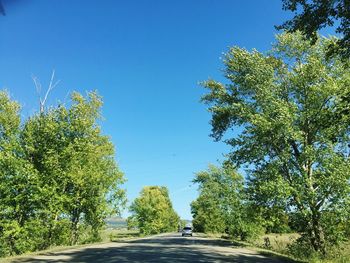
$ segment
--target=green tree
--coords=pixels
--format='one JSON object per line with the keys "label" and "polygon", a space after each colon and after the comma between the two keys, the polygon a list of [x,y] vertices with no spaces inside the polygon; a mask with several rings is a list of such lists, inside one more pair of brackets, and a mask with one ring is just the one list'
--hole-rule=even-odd
{"label": "green tree", "polygon": [[[255,214],[260,217],[261,223],[264,226],[266,233],[288,233],[293,230],[298,232],[300,229],[296,227],[290,216],[290,213],[288,205],[285,199],[283,200],[277,193],[281,192],[273,192],[273,190],[276,190],[276,187],[271,187],[267,188],[264,180],[260,181],[256,180],[254,176],[250,177],[252,178],[248,178],[247,182],[246,196],[249,201],[250,205],[250,210]],[[282,194],[283,198],[285,196]]]}
{"label": "green tree", "polygon": [[[334,242],[332,232],[348,216],[350,191],[349,184],[350,171],[349,160],[349,116],[339,115],[337,110],[344,92],[349,92],[350,84],[350,73],[338,55],[330,59],[326,58],[327,48],[332,39],[319,38],[314,45],[299,33],[279,35],[273,49],[265,55],[255,50],[251,52],[238,47],[231,48],[225,56],[225,76],[229,81],[228,85],[212,80],[207,81],[203,84],[210,92],[202,98],[209,106],[209,110],[212,114],[213,137],[218,141],[226,134],[231,138],[224,141],[233,147],[229,159],[237,166],[247,165],[252,180],[261,185],[256,188],[256,193],[273,202],[284,202],[287,208],[297,211],[303,225],[304,237],[314,250],[325,254],[326,244]],[[236,137],[226,132],[235,129]]]}
{"label": "green tree", "polygon": [[192,224],[195,232],[214,233],[224,233],[226,228],[226,223],[225,218],[223,212],[220,208],[220,200],[212,199],[213,196],[209,196],[205,194],[201,195],[195,200],[191,204],[191,210],[193,218]]}
{"label": "green tree", "polygon": [[209,165],[208,170],[197,173],[193,182],[199,185],[199,197],[191,203],[191,209],[193,217],[193,225],[196,231],[201,232],[222,233],[227,232],[232,236],[240,238],[244,240],[255,237],[256,234],[262,230],[257,224],[257,218],[250,211],[250,205],[245,198],[244,183],[243,177],[237,173],[231,165],[226,164],[222,169],[213,165]]}
{"label": "green tree", "polygon": [[345,59],[349,59],[350,54],[350,2],[347,0],[311,0],[307,1],[303,0],[283,0],[283,10],[289,10],[295,13],[295,15],[292,19],[287,21],[283,25],[276,27],[280,29],[286,29],[291,32],[294,32],[298,30],[302,31],[306,36],[316,41],[317,37],[317,31],[322,28],[329,26],[332,27],[335,23],[339,23],[336,28],[336,32],[342,35],[342,38],[333,41],[329,43],[330,53],[340,53]]}
{"label": "green tree", "polygon": [[193,225],[196,231],[201,232],[222,233],[226,231],[228,214],[231,210],[231,204],[233,205],[234,201],[238,202],[241,200],[231,200],[234,199],[238,199],[236,192],[243,188],[243,179],[233,171],[229,171],[222,168],[219,168],[213,165],[209,165],[208,170],[196,173],[193,182],[199,185],[199,197],[191,203],[191,210],[193,217]]}
{"label": "green tree", "polygon": [[21,131],[19,110],[20,112],[20,107],[18,103],[11,100],[7,92],[0,91],[0,96],[0,256],[12,255],[22,253],[26,251],[41,248],[43,241],[41,237],[42,232],[39,228],[35,216],[34,208],[38,201],[39,190],[37,183],[37,174],[32,165],[23,158],[23,150],[21,146],[19,138]]}
{"label": "green tree", "polygon": [[143,188],[141,192],[139,197],[135,199],[130,208],[132,214],[128,221],[136,221],[139,229],[142,234],[155,234],[159,233],[166,232],[176,231],[179,223],[180,219],[174,210],[169,196],[168,190],[166,187],[154,186],[148,186]]}
{"label": "green tree", "polygon": [[135,217],[133,216],[129,216],[126,221],[127,223],[127,228],[128,230],[132,230],[137,229],[138,225],[138,223]]}
{"label": "green tree", "polygon": [[179,223],[178,230],[181,230],[191,222],[187,221],[189,220],[181,219]]}
{"label": "green tree", "polygon": [[102,135],[97,121],[100,116],[101,98],[94,91],[85,98],[77,93],[72,93],[72,104],[69,109],[62,105],[56,108],[52,108],[33,117],[26,122],[23,132],[22,139],[25,150],[25,156],[34,166],[40,175],[40,185],[43,190],[41,204],[41,212],[48,220],[49,234],[48,238],[50,241],[57,226],[68,218],[70,222],[71,236],[70,240],[73,244],[77,242],[79,238],[78,228],[81,223],[90,226],[94,237],[98,239],[98,231],[102,226],[107,215],[111,212],[119,212],[118,209],[124,201],[124,191],[118,186],[124,181],[123,175],[119,170],[114,160],[114,147],[107,136]]}
{"label": "green tree", "polygon": [[[98,239],[98,233],[102,226],[107,215],[119,212],[120,207],[125,204],[125,192],[119,186],[124,182],[123,175],[119,170],[114,159],[114,147],[109,138],[101,134],[101,130],[98,124],[102,102],[101,98],[94,92],[88,93],[86,98],[77,93],[72,93],[72,102],[69,108],[62,105],[45,110],[43,107],[39,113],[24,121],[22,126],[19,112],[20,108],[19,104],[11,100],[6,92],[0,92],[0,256],[18,254],[28,251],[43,249],[51,245],[65,245],[78,242],[85,242]],[[81,239],[79,234],[85,232],[85,240]]]}

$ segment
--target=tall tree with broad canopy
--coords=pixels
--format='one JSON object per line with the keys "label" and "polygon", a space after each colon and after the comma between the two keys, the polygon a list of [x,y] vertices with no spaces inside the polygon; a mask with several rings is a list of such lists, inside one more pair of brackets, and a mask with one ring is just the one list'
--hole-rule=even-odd
{"label": "tall tree with broad canopy", "polygon": [[118,168],[114,159],[114,147],[109,138],[101,134],[101,129],[97,122],[100,117],[101,97],[95,92],[89,92],[85,98],[78,93],[72,93],[72,105],[68,108],[63,105],[43,111],[31,118],[26,122],[21,136],[26,159],[30,161],[39,173],[39,184],[43,190],[41,194],[42,213],[49,219],[49,238],[50,240],[61,219],[69,218],[71,231],[71,243],[75,244],[78,240],[78,226],[82,223],[92,227],[93,235],[97,238],[99,229],[103,226],[105,217],[111,212],[119,212],[119,208],[124,202],[124,191],[119,187],[124,181],[123,175]]}
{"label": "tall tree with broad canopy", "polygon": [[275,202],[283,203],[285,208],[298,213],[302,223],[303,239],[316,251],[325,254],[327,245],[339,241],[341,234],[336,227],[349,217],[350,192],[349,131],[349,115],[338,115],[339,107],[343,107],[341,97],[350,90],[350,72],[338,55],[328,60],[326,53],[328,45],[333,39],[319,37],[314,45],[297,32],[293,34],[287,33],[276,36],[277,41],[271,50],[265,54],[256,50],[250,51],[237,47],[231,48],[224,57],[225,73],[228,83],[224,84],[214,80],[208,80],[203,84],[210,92],[202,97],[202,101],[207,104],[212,115],[212,135],[217,141],[225,137],[225,142],[233,147],[228,159],[236,166],[246,166],[250,171],[250,177],[257,194],[271,204]]}
{"label": "tall tree with broad canopy", "polygon": [[130,208],[132,215],[128,218],[128,222],[137,223],[139,229],[142,234],[155,234],[159,233],[166,232],[176,231],[180,221],[180,219],[173,208],[169,195],[168,189],[163,186],[147,186],[142,189],[139,197],[135,199]]}
{"label": "tall tree with broad canopy", "polygon": [[87,242],[99,239],[99,231],[104,224],[104,219],[110,214],[118,213],[125,200],[124,190],[120,186],[125,180],[114,159],[114,147],[109,138],[102,134],[98,123],[102,101],[96,92],[88,93],[86,97],[76,93],[72,93],[72,101],[69,107],[62,105],[44,110],[21,123],[20,112],[20,105],[11,99],[6,92],[0,91],[0,257],[43,249],[53,245],[66,245],[79,242]]}

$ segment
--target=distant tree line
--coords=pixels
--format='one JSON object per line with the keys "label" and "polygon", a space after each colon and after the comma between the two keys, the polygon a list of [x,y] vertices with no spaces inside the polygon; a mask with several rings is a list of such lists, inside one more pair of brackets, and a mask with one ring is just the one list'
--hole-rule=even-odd
{"label": "distant tree line", "polygon": [[0,95],[0,256],[5,256],[43,249],[55,245],[65,245],[88,242],[99,239],[99,232],[107,215],[118,212],[120,207],[125,201],[125,193],[119,186],[124,182],[123,175],[116,164],[114,157],[114,147],[109,138],[103,135],[97,122],[100,117],[101,99],[95,92],[88,93],[85,98],[78,93],[72,93],[70,107],[62,104],[56,107],[52,107],[23,120],[20,114],[20,106],[17,102],[12,100],[7,92],[1,90]]}

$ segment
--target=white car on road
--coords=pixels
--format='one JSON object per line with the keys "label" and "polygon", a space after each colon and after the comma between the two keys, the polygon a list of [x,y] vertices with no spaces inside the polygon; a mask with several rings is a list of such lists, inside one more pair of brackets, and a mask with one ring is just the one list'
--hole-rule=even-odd
{"label": "white car on road", "polygon": [[188,226],[187,226],[183,228],[182,232],[182,236],[192,236],[192,228]]}

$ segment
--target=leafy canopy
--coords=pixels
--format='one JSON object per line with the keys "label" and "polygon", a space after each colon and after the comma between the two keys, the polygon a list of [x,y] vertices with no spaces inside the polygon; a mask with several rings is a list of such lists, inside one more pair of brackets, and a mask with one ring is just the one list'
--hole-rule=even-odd
{"label": "leafy canopy", "polygon": [[317,31],[322,28],[329,26],[332,27],[337,23],[336,32],[342,35],[341,39],[337,39],[330,43],[330,53],[338,53],[347,59],[350,57],[350,2],[347,0],[283,0],[283,10],[289,10],[295,13],[295,15],[292,19],[287,21],[283,25],[276,27],[280,29],[285,29],[291,32],[294,32],[298,30],[302,31],[306,36],[316,41],[317,35]]}
{"label": "leafy canopy", "polygon": [[145,186],[142,190],[139,197],[135,199],[130,208],[132,215],[128,220],[132,225],[137,224],[142,234],[155,234],[165,232],[169,232],[177,230],[180,220],[174,209],[173,209],[168,190],[166,187],[154,186]]}
{"label": "leafy canopy", "polygon": [[199,197],[191,203],[191,210],[193,217],[193,225],[195,230],[199,232],[214,233],[222,233],[226,232],[232,236],[240,238],[243,240],[254,237],[262,229],[257,226],[257,221],[250,211],[250,207],[245,197],[244,188],[244,181],[242,176],[229,164],[226,164],[221,168],[210,164],[207,170],[199,172],[195,175],[193,182],[199,185]]}
{"label": "leafy canopy", "polygon": [[[118,213],[121,207],[125,202],[125,192],[119,187],[125,180],[114,159],[114,147],[109,138],[102,134],[98,121],[100,117],[101,98],[93,91],[85,97],[77,93],[73,93],[70,107],[63,105],[52,107],[33,116],[21,123],[19,112],[20,108],[19,104],[11,100],[6,92],[0,92],[0,256],[16,254],[46,248],[52,245],[64,245],[98,239],[98,232],[104,224],[104,220],[110,213]],[[85,238],[80,234],[85,232]]]}
{"label": "leafy canopy", "polygon": [[266,55],[255,50],[250,51],[237,47],[231,48],[226,55],[224,61],[227,84],[223,84],[214,80],[208,80],[203,85],[210,91],[201,99],[208,104],[212,117],[212,135],[217,141],[226,136],[225,142],[233,147],[229,157],[230,161],[237,166],[245,165],[250,171],[251,180],[256,187],[256,195],[260,194],[271,205],[277,201],[287,209],[298,211],[303,223],[303,229],[314,250],[325,253],[326,242],[337,240],[331,232],[327,217],[336,215],[340,223],[348,210],[350,166],[349,165],[349,115],[339,113],[350,107],[343,102],[343,95],[349,93],[350,85],[350,72],[339,56],[327,59],[327,48],[332,39],[318,38],[314,45],[299,33],[277,35],[277,41],[271,50]]}

